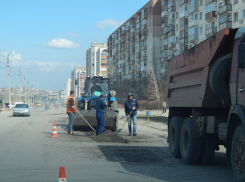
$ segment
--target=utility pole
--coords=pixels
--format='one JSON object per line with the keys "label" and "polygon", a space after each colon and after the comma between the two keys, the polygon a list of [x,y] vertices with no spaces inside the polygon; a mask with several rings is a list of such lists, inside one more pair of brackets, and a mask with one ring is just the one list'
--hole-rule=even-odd
{"label": "utility pole", "polygon": [[24,76],[25,89],[25,104],[26,102],[26,81]]}
{"label": "utility pole", "polygon": [[9,104],[11,104],[11,96],[10,93],[11,95],[10,86],[10,75],[9,70],[10,72],[9,65],[9,55],[15,51],[13,51],[9,53],[7,58],[7,62],[8,74],[8,80],[9,94]]}
{"label": "utility pole", "polygon": [[28,98],[26,99],[28,100],[27,104],[29,104],[29,80],[27,83],[28,87],[27,85],[28,90],[27,95]]}
{"label": "utility pole", "polygon": [[19,69],[19,100],[21,103],[21,73]]}

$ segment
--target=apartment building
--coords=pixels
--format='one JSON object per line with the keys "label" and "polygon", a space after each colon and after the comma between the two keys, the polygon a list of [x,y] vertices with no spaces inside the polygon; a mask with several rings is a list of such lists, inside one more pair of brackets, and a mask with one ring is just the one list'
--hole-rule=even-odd
{"label": "apartment building", "polygon": [[157,79],[166,78],[168,65],[168,60],[203,41],[218,31],[225,28],[240,28],[245,26],[245,0],[160,0],[151,0],[133,15],[122,25],[111,34],[107,41],[109,55],[108,62],[109,75],[115,83],[120,84],[121,81],[126,79],[133,80],[138,80],[141,78],[147,77],[147,71],[153,66]]}
{"label": "apartment building", "polygon": [[65,95],[65,101],[68,101],[66,99],[70,96],[71,86],[71,79],[69,78],[66,82]]}
{"label": "apartment building", "polygon": [[208,38],[218,31],[225,28],[240,28],[245,26],[245,0],[162,0],[161,4],[161,62],[163,63],[163,67],[167,67],[167,61],[173,57],[192,47]]}
{"label": "apartment building", "polygon": [[86,51],[86,71],[87,75],[91,76],[96,75],[100,75],[107,76],[107,56],[108,58],[107,44],[105,43],[91,43],[91,47]]}
{"label": "apartment building", "polygon": [[108,59],[109,67],[109,75],[112,81],[118,84],[127,79],[132,81],[136,81],[141,80],[141,78],[147,77],[147,73],[150,69],[154,69],[156,73],[156,77],[160,79],[161,65],[160,44],[161,36],[160,32],[161,24],[160,25],[161,17],[161,0],[151,0],[141,8],[125,22],[109,36],[107,42],[109,55]]}
{"label": "apartment building", "polygon": [[86,73],[86,68],[84,67],[75,67],[73,71],[71,73],[71,90],[74,90],[75,92],[75,97],[80,97],[81,94],[83,89],[84,89],[85,85]]}

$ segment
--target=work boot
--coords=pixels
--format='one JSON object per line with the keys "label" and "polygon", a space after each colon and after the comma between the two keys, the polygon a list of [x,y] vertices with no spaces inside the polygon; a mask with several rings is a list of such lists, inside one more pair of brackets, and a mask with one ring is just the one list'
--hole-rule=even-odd
{"label": "work boot", "polygon": [[68,131],[68,134],[71,134],[71,131]]}
{"label": "work boot", "polygon": [[133,136],[137,136],[136,132],[135,134],[134,132]]}
{"label": "work boot", "polygon": [[71,130],[70,133],[72,135],[74,135],[73,130]]}

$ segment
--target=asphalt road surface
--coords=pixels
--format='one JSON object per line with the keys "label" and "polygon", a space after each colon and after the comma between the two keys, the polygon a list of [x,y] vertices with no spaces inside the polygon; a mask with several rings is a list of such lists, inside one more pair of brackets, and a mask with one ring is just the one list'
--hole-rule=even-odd
{"label": "asphalt road surface", "polygon": [[[206,181],[215,182],[234,181],[231,168],[225,165],[225,155],[224,151],[216,152],[214,163],[209,166],[189,166],[182,163],[180,159],[175,159],[171,157],[168,150],[166,124],[166,116],[160,121],[153,118],[146,119],[138,117],[138,136],[128,136],[127,127],[125,127],[119,135],[128,140],[130,143],[118,143],[94,142],[92,131],[75,131],[73,136],[67,134],[67,116],[64,112],[65,109],[44,111],[44,107],[40,108],[32,108],[32,117],[12,117],[12,113],[8,111],[4,111],[0,116],[0,181],[9,182],[20,182],[57,181],[60,166],[65,166],[65,169],[67,181],[111,181],[115,182],[132,181],[152,181],[185,182],[189,181],[202,182]],[[50,138],[53,126],[56,122],[59,138]],[[124,120],[120,118],[119,127],[123,124]]]}

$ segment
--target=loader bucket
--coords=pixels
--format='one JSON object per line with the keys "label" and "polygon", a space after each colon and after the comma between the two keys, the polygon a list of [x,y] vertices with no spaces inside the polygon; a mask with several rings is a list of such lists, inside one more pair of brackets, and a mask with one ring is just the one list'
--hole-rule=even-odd
{"label": "loader bucket", "polygon": [[[110,129],[111,131],[115,131],[117,130],[118,122],[118,116],[119,112],[111,111],[107,111],[106,114],[105,125],[105,129]],[[96,129],[97,123],[96,115],[96,111],[94,110],[79,110],[79,111],[81,114],[91,126],[95,129]],[[78,114],[76,114],[75,117],[75,121],[73,127],[74,130],[91,130],[91,129],[81,116]]]}

